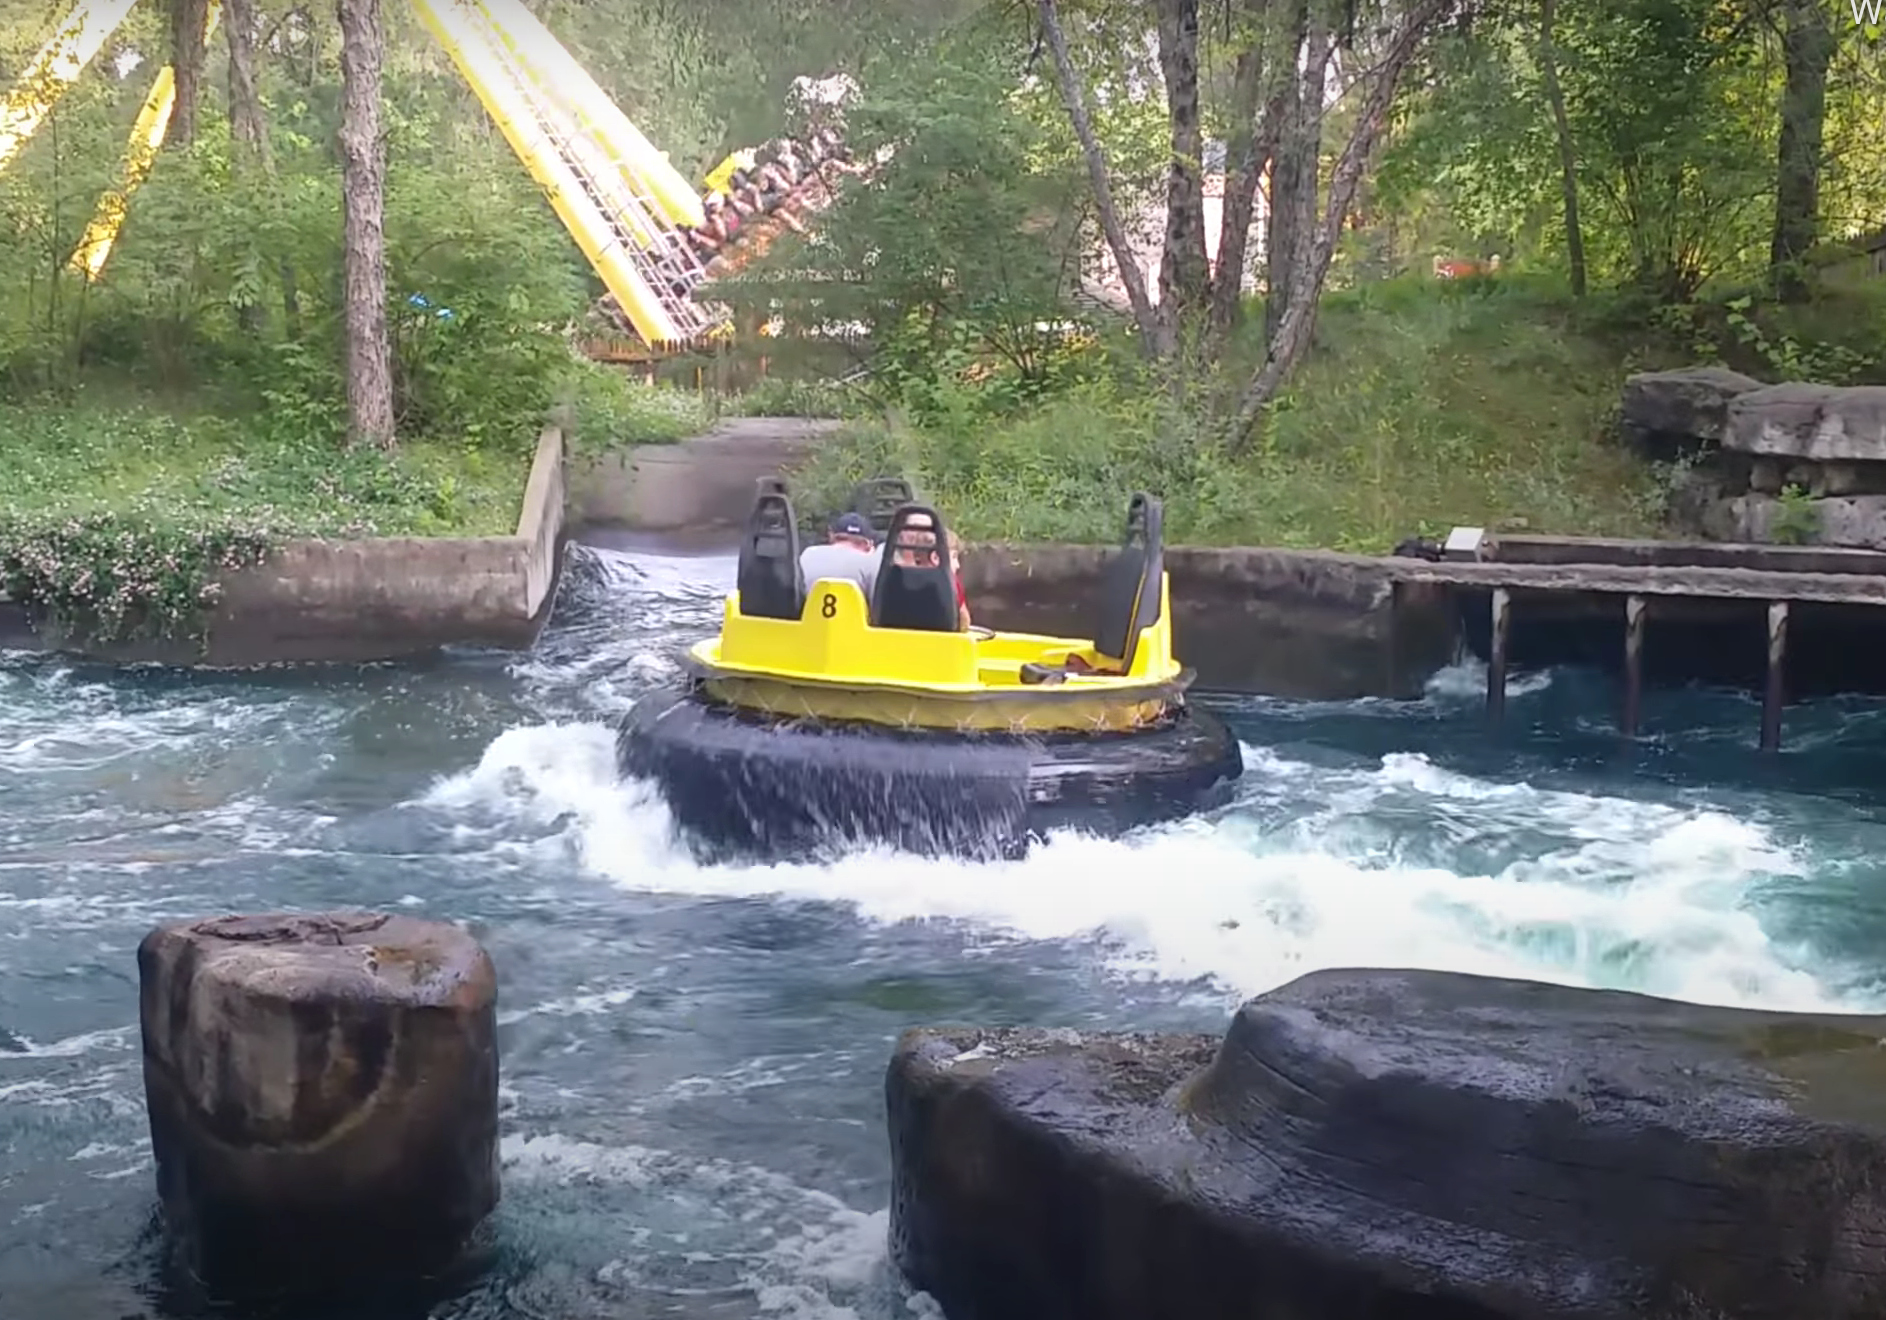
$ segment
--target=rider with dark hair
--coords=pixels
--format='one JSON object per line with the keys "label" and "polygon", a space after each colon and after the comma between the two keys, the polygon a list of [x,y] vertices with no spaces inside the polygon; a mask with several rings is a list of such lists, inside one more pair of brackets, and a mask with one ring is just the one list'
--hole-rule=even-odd
{"label": "rider with dark hair", "polygon": [[789,148],[783,144],[769,144],[764,153],[764,160],[759,169],[758,181],[763,205],[770,212],[788,198],[797,182],[796,161]]}

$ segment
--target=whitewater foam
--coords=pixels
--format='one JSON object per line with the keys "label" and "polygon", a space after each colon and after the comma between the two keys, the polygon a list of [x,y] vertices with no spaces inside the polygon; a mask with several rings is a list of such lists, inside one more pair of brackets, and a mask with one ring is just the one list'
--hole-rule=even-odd
{"label": "whitewater foam", "polygon": [[[671,817],[649,785],[618,782],[611,730],[592,723],[516,727],[494,740],[475,767],[438,782],[417,805],[479,820],[494,833],[530,826],[529,847],[561,850],[596,877],[636,891],[715,898],[763,897],[848,904],[868,923],[948,920],[999,938],[1086,943],[1113,973],[1177,983],[1204,982],[1229,1001],[1263,991],[1313,969],[1341,966],[1425,967],[1637,990],[1700,1002],[1809,1010],[1837,1008],[1837,997],[1762,927],[1758,899],[1764,883],[1801,873],[1801,862],[1755,821],[1631,799],[1473,780],[1413,754],[1390,755],[1369,768],[1326,769],[1248,747],[1244,803],[1299,810],[1292,820],[1241,809],[1108,840],[1073,832],[1055,835],[1023,861],[969,864],[871,849],[838,865],[776,864],[701,866],[673,838]],[[1413,848],[1381,835],[1381,804],[1412,797],[1433,813],[1462,820],[1503,863],[1482,869],[1448,866],[1449,837]]]}

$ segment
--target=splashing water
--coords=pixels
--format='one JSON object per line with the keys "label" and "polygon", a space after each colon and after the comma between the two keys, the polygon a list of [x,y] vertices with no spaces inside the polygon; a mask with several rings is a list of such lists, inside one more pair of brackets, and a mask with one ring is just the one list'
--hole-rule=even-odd
{"label": "splashing water", "polygon": [[214,911],[337,904],[395,907],[473,922],[501,969],[505,1188],[493,1269],[433,1314],[469,1319],[637,1314],[889,1319],[915,1307],[883,1260],[888,1173],[879,1095],[890,1042],[904,1025],[940,1020],[1216,1030],[1235,1001],[1321,966],[1447,967],[1754,1006],[1869,1008],[1880,1002],[1879,815],[1852,769],[1886,737],[1886,718],[1849,702],[1790,713],[1790,752],[1777,766],[1754,755],[1749,704],[1739,697],[1660,696],[1646,714],[1660,735],[1628,758],[1606,732],[1611,693],[1576,676],[1528,676],[1509,691],[1512,740],[1484,736],[1475,671],[1448,671],[1421,703],[1233,703],[1226,712],[1246,742],[1247,773],[1231,807],[1115,841],[1066,833],[1017,862],[970,864],[865,850],[828,865],[698,866],[676,842],[658,794],[616,778],[611,722],[642,692],[674,678],[677,646],[715,626],[730,563],[578,550],[553,627],[528,658],[459,654],[432,665],[211,678],[97,671],[19,656],[0,667],[0,1121],[0,1309],[11,1317],[182,1314],[185,1303],[153,1291],[150,1167],[137,1067],[134,943],[154,921]]}

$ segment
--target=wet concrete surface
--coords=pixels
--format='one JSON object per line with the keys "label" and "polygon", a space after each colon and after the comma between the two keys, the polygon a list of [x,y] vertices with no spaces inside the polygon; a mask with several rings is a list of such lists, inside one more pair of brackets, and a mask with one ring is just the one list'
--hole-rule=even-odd
{"label": "wet concrete surface", "polygon": [[648,532],[695,532],[715,528],[737,531],[750,511],[758,479],[781,476],[805,459],[819,443],[843,425],[836,420],[793,418],[733,418],[723,420],[706,434],[676,444],[639,446],[621,454],[611,454],[570,474],[571,510],[579,524],[613,526]]}

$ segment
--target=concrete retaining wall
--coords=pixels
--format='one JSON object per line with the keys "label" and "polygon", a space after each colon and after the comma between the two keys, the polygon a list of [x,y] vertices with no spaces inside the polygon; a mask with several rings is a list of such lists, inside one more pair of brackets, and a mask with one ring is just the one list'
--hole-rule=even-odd
{"label": "concrete retaining wall", "polygon": [[[1265,549],[1167,547],[1166,563],[1171,583],[1176,651],[1197,672],[1199,687],[1311,699],[1418,696],[1428,677],[1453,658],[1456,622],[1445,589],[1391,581],[1389,561],[1361,556]],[[1102,567],[1113,547],[1066,545],[1021,546],[988,544],[971,547],[964,556],[964,583],[976,621],[983,626],[1075,636],[1091,635]]]}
{"label": "concrete retaining wall", "polygon": [[[287,542],[262,565],[224,575],[222,596],[208,618],[205,644],[172,641],[89,646],[82,638],[40,636],[38,644],[112,661],[241,666],[286,662],[357,662],[403,658],[458,644],[524,648],[531,645],[550,611],[559,572],[565,525],[564,448],[561,433],[551,428],[540,434],[515,535],[472,538],[379,538],[341,541],[307,540]],[[0,644],[26,641],[18,624],[0,624]]]}

